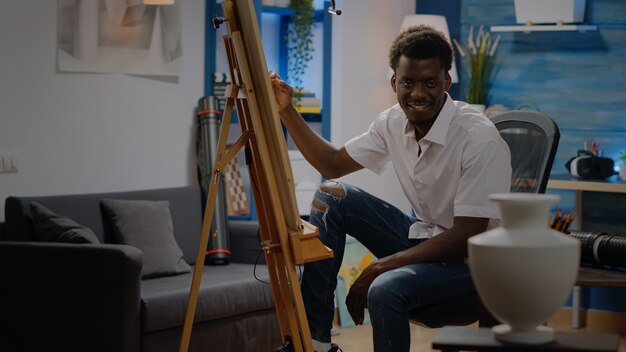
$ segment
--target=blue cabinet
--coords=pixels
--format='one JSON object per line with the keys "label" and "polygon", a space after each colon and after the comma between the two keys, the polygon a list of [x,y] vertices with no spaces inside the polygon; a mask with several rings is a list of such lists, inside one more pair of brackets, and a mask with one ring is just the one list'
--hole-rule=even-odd
{"label": "blue cabinet", "polygon": [[[323,9],[315,11],[316,23],[322,24],[322,45],[321,66],[322,70],[321,99],[321,114],[302,114],[306,121],[319,126],[318,130],[325,139],[330,140],[331,134],[330,116],[331,104],[331,94],[332,22],[331,14],[326,9],[330,7],[330,1],[325,1]],[[213,95],[213,75],[216,71],[218,61],[226,58],[216,57],[217,53],[218,40],[220,41],[212,24],[211,18],[215,15],[222,17],[221,5],[214,0],[207,0],[206,4],[205,47],[205,74],[204,95]],[[293,11],[289,8],[262,5],[260,0],[254,0],[261,33],[266,25],[262,19],[262,14],[270,14],[278,17],[278,28],[275,32],[278,36],[278,72],[281,77],[287,77],[287,61],[288,53],[284,41]],[[231,219],[244,220],[257,220],[257,216],[252,193],[250,189],[247,175],[243,175],[246,191],[250,205],[250,211],[248,215],[230,216]],[[239,169],[242,174],[247,174],[247,169],[243,161],[239,160]],[[235,132],[239,132],[239,128],[230,128]],[[236,123],[235,115],[232,123]]]}
{"label": "blue cabinet", "polygon": [[[302,114],[306,121],[317,123],[321,123],[321,134],[325,139],[330,140],[330,111],[331,89],[331,72],[332,68],[331,64],[332,36],[332,15],[325,10],[326,8],[330,7],[330,2],[325,2],[323,9],[315,11],[316,23],[321,23],[323,32],[322,37],[322,71],[322,105],[321,114]],[[288,65],[287,60],[289,54],[285,45],[282,45],[287,34],[289,24],[291,20],[292,10],[288,8],[269,6],[262,6],[262,13],[273,14],[279,16],[279,38],[281,42],[279,46],[279,57],[278,72],[281,77],[289,79],[287,69]],[[260,2],[257,0],[255,4]]]}

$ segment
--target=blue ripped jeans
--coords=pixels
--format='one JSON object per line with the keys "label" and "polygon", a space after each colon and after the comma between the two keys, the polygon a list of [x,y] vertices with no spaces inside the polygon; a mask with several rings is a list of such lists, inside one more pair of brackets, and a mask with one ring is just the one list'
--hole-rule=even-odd
{"label": "blue ripped jeans", "polygon": [[[316,194],[311,209],[310,222],[318,228],[320,240],[335,252],[334,258],[305,264],[301,288],[312,337],[318,341],[329,342],[335,305],[334,296],[339,271],[344,253],[346,233],[355,238],[372,252],[378,259],[420,244],[421,240],[408,239],[409,228],[416,220],[386,202],[350,185],[334,181],[329,181],[321,185]],[[411,310],[459,298],[475,292],[468,268],[461,260],[456,262],[412,264],[384,273],[375,279],[368,292],[368,309],[373,330],[374,348],[375,352],[408,352],[410,348],[410,331],[408,314]]]}

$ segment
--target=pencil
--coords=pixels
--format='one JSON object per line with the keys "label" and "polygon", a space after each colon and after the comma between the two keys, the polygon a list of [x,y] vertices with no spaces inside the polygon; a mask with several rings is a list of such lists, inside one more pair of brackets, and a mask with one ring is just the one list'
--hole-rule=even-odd
{"label": "pencil", "polygon": [[562,214],[560,209],[557,209],[555,212],[554,218],[550,227],[554,229],[558,230],[558,224],[561,218],[561,214]]}
{"label": "pencil", "polygon": [[563,226],[563,231],[561,231],[565,233],[569,233],[568,231],[570,226],[574,219],[574,213],[570,211],[566,216],[566,220],[564,225]]}

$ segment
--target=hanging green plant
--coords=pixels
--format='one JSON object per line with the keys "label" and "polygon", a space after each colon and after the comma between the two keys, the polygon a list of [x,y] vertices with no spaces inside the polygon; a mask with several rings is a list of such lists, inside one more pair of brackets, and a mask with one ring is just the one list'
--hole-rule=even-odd
{"label": "hanging green plant", "polygon": [[288,29],[286,40],[286,46],[288,50],[288,80],[294,88],[294,105],[298,106],[301,99],[303,86],[303,77],[308,67],[308,63],[312,58],[312,52],[314,51],[313,42],[313,26],[315,22],[315,17],[313,4],[312,0],[291,0],[290,7],[293,11],[291,18],[292,22]]}

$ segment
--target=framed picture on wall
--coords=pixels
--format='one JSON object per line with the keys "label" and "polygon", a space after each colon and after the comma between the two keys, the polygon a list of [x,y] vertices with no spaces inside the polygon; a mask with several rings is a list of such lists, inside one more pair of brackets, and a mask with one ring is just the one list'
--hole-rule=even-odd
{"label": "framed picture on wall", "polygon": [[115,73],[177,77],[182,69],[181,26],[180,14],[181,0],[171,5],[144,5],[142,0],[58,0],[58,33],[57,40],[58,72],[80,72]]}

